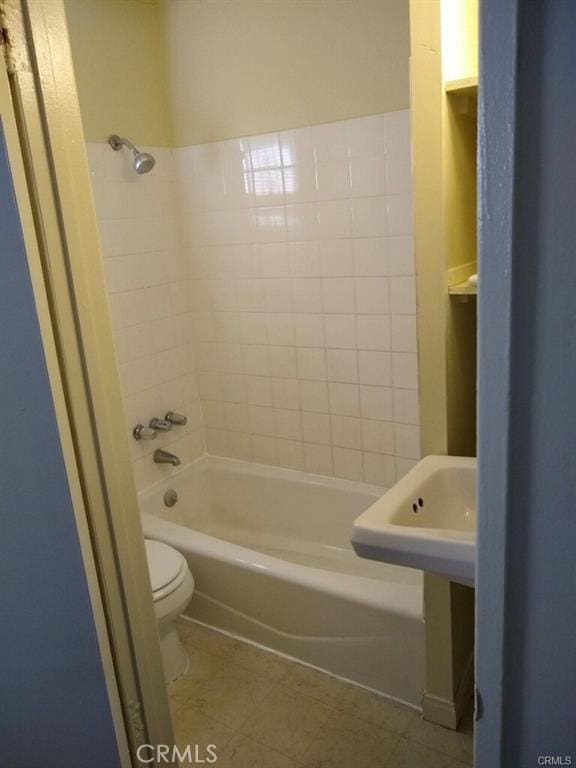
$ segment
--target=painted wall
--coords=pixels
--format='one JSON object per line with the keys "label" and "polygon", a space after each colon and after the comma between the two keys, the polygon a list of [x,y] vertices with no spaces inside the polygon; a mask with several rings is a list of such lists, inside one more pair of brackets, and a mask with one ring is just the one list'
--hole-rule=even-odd
{"label": "painted wall", "polygon": [[157,3],[140,0],[65,0],[73,60],[85,134],[87,141],[102,142],[112,133],[126,135],[135,143],[163,146],[170,146],[170,119],[165,76],[165,66],[159,29],[161,9]]}
{"label": "painted wall", "polygon": [[159,3],[140,0],[65,0],[71,43],[86,139],[93,142],[103,142],[111,132],[124,133],[136,143],[163,146],[182,146],[408,108],[409,104],[408,65],[409,49],[408,0],[274,0],[264,3],[253,0],[202,2],[195,0],[168,0]]}
{"label": "painted wall", "polygon": [[546,3],[488,0],[481,3],[481,70],[482,74],[480,142],[483,197],[480,222],[480,355],[479,404],[482,427],[479,444],[478,625],[477,684],[484,710],[476,731],[476,766],[526,767],[545,763],[576,765],[576,659],[573,646],[576,633],[576,518],[574,514],[576,438],[576,346],[574,298],[576,263],[574,259],[576,179],[572,165],[576,112],[576,97],[572,85],[576,62],[576,5],[559,0]]}
{"label": "painted wall", "polygon": [[478,76],[478,32],[479,10],[478,0],[441,0],[442,52],[442,72],[444,81],[457,80]]}
{"label": "painted wall", "polygon": [[[450,248],[454,249],[454,229],[462,230],[464,203],[469,204],[466,220],[475,216],[474,204],[461,195],[461,168],[454,163],[447,174],[447,159],[454,154],[455,137],[443,88],[443,53],[454,51],[449,61],[452,77],[460,78],[470,74],[463,52],[472,52],[477,44],[459,45],[474,26],[463,23],[472,16],[474,0],[411,0],[410,13],[412,46],[411,81],[413,136],[415,239],[417,284],[421,427],[422,453],[474,455],[474,429],[470,411],[474,413],[474,344],[475,304],[449,303],[446,290]],[[471,590],[428,574],[425,578],[425,597],[427,674],[424,716],[454,728],[462,705],[466,703],[466,687],[472,683],[468,675],[473,648],[473,595]],[[459,250],[458,259],[469,261],[475,232],[467,232],[468,246]],[[457,119],[469,121],[468,131],[474,131],[475,124],[473,116],[463,115]],[[460,141],[459,161],[469,148]],[[453,209],[460,215],[445,215]],[[452,23],[443,26],[442,18]],[[468,173],[467,182],[474,184]]]}
{"label": "painted wall", "polygon": [[0,689],[0,765],[35,767],[49,766],[73,767],[120,766],[119,758],[70,494],[63,458],[34,301],[2,132],[0,127],[0,231],[3,235],[0,256],[4,295],[0,307],[0,343],[2,366],[0,393],[5,410],[3,424],[1,500],[0,577],[2,592],[0,613],[5,619],[5,628],[0,634],[0,653],[2,660],[2,685]]}
{"label": "painted wall", "polygon": [[408,64],[409,50],[408,0],[270,0],[264,3],[253,0],[202,2],[195,0],[168,0],[164,7],[165,47],[173,122],[173,139],[176,147],[298,127],[407,108],[409,104]]}

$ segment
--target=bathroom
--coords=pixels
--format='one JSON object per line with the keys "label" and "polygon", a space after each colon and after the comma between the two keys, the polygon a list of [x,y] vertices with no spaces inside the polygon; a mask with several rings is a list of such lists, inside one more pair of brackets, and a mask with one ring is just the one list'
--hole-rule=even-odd
{"label": "bathroom", "polygon": [[[425,685],[422,575],[418,572],[360,560],[347,542],[354,518],[416,465],[420,455],[419,407],[408,63],[410,11],[406,2],[341,5],[328,25],[321,4],[228,5],[179,2],[166,4],[71,2],[67,12],[126,413],[126,431],[143,430],[131,444],[136,485],[140,493],[145,538],[171,545],[185,556],[195,584],[188,617],[305,662],[419,709]],[[131,146],[110,147],[109,134],[118,134],[155,158],[155,165],[141,174]],[[154,430],[148,424],[170,412],[186,416],[186,425],[165,424]],[[455,759],[471,755],[455,738]],[[170,508],[162,497],[174,490],[179,500]],[[90,40],[108,41],[100,56]],[[171,675],[176,679],[184,669],[181,656]]]}
{"label": "bathroom", "polygon": [[25,58],[8,59],[16,120],[6,128],[8,150],[17,135],[25,162],[13,174],[37,311],[89,599],[117,743],[117,765],[212,763],[233,767],[463,768],[474,764],[475,672],[477,668],[476,521],[478,251],[479,9],[477,0],[41,0],[37,4],[10,0],[5,11],[6,44]]}

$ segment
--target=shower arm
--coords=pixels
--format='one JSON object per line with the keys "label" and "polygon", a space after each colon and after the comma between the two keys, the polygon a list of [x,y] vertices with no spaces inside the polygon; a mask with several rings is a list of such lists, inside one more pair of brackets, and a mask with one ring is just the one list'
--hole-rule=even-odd
{"label": "shower arm", "polygon": [[139,150],[128,140],[117,135],[111,135],[109,139],[109,144],[115,151],[119,151],[123,145],[130,149],[135,156],[139,154]]}

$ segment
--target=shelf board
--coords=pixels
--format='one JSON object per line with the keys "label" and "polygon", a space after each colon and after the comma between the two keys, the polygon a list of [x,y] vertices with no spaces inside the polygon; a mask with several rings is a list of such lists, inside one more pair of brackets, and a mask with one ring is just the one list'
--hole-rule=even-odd
{"label": "shelf board", "polygon": [[447,94],[466,95],[474,95],[477,93],[478,85],[478,77],[471,77],[457,80],[445,81],[445,90]]}
{"label": "shelf board", "polygon": [[478,289],[477,284],[471,284],[467,282],[469,281],[465,281],[454,285],[450,285],[448,288],[448,294],[456,296],[473,296],[477,295]]}

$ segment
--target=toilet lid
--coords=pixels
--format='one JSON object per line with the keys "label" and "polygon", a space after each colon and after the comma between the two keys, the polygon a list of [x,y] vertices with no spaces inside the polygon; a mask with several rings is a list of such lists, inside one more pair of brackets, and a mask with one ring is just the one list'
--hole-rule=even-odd
{"label": "toilet lid", "polygon": [[181,554],[175,549],[164,543],[152,540],[145,540],[146,551],[152,591],[155,592],[165,587],[178,577],[185,565],[185,561]]}

